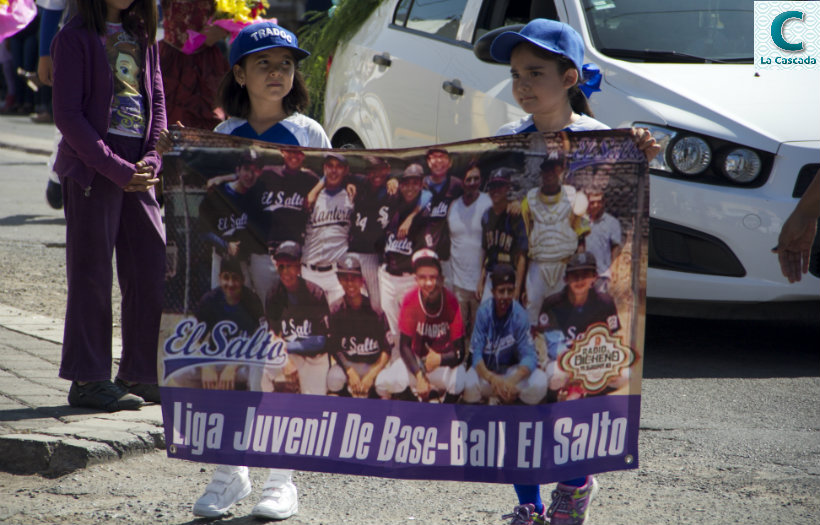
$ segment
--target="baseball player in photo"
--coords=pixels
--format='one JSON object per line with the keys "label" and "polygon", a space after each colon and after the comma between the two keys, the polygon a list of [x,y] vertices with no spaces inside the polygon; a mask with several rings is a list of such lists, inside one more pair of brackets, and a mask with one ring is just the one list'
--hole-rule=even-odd
{"label": "baseball player in photo", "polygon": [[353,203],[343,184],[349,172],[348,161],[343,155],[333,152],[325,153],[323,165],[325,185],[319,193],[308,218],[303,249],[303,275],[305,279],[319,285],[326,293],[330,304],[343,297],[344,293],[335,274],[335,264],[348,250],[348,243],[353,207]]}
{"label": "baseball player in photo", "polygon": [[482,303],[478,311],[471,343],[471,368],[467,371],[463,400],[469,403],[479,403],[493,398],[507,404],[518,401],[531,405],[540,403],[547,395],[547,377],[544,371],[537,368],[537,358],[526,311],[515,298],[516,273],[511,265],[504,263],[495,265],[490,277],[492,284],[492,299]]}
{"label": "baseball player in photo", "polygon": [[[380,254],[384,252],[385,230],[389,221],[390,201],[391,195],[387,184],[391,167],[383,157],[369,156],[365,158],[367,167],[364,175],[355,175],[348,178],[356,187],[353,215],[348,246],[349,252],[355,254],[360,261],[370,303],[374,311],[382,313],[378,272],[380,261]],[[397,181],[392,179],[393,184],[398,185]]]}
{"label": "baseball player in photo", "polygon": [[491,206],[491,201],[487,194],[480,192],[481,170],[476,162],[471,162],[466,168],[463,183],[463,194],[450,205],[447,220],[451,246],[450,268],[452,273],[452,290],[458,299],[465,327],[465,341],[469,344],[479,303],[476,291],[482,270],[482,230],[481,221],[484,214]]}
{"label": "baseball player in photo", "polygon": [[389,325],[396,350],[398,351],[399,328],[398,321],[401,302],[407,292],[417,285],[413,271],[412,254],[423,245],[419,233],[418,218],[412,218],[408,234],[402,237],[398,234],[402,224],[429,201],[430,193],[422,189],[423,168],[418,164],[413,163],[406,167],[399,180],[399,194],[390,199],[388,214],[389,218],[385,232],[385,241],[383,259],[384,263],[379,267],[379,287],[381,298],[381,306]]}
{"label": "baseball player in photo", "polygon": [[300,149],[283,147],[280,151],[283,157],[283,164],[264,168],[259,180],[262,190],[258,205],[264,226],[266,244],[268,248],[268,254],[251,257],[251,269],[252,279],[258,293],[265,294],[278,283],[278,275],[271,256],[282,242],[292,241],[301,245],[304,239],[305,227],[308,217],[307,196],[318,183],[320,178],[312,171],[302,166],[306,155]]}
{"label": "baseball player in photo", "polygon": [[408,292],[403,299],[399,318],[401,359],[393,362],[385,372],[384,383],[389,392],[396,394],[403,392],[408,386],[420,400],[427,401],[434,391],[445,402],[455,402],[464,389],[465,370],[462,364],[464,356],[464,337],[462,316],[455,295],[444,287],[440,261],[434,251],[424,248],[414,254],[412,260],[417,287]]}
{"label": "baseball player in photo", "polygon": [[588,208],[587,212],[589,219],[590,233],[584,237],[585,250],[596,256],[598,279],[594,285],[599,292],[607,293],[612,275],[612,265],[622,251],[623,239],[621,224],[618,219],[606,212],[606,198],[603,191],[596,188],[585,190],[588,202]]}
{"label": "baseball player in photo", "polygon": [[[233,322],[238,332],[248,335],[254,333],[265,321],[262,304],[255,293],[244,285],[244,274],[239,260],[232,256],[221,257],[219,271],[219,286],[205,293],[192,313],[198,321],[205,323],[207,330],[206,340],[210,338],[214,326],[221,321]],[[184,372],[172,380],[171,386],[226,390],[245,390],[249,388],[249,371],[247,365],[226,364],[224,365],[204,365],[193,370]]]}
{"label": "baseball player in photo", "polygon": [[522,204],[521,210],[528,233],[529,263],[525,284],[526,290],[527,308],[531,324],[535,327],[540,308],[544,298],[561,290],[567,261],[577,250],[580,236],[585,235],[583,216],[586,211],[586,199],[571,186],[563,185],[565,166],[565,157],[559,154],[545,159],[540,166],[542,186],[529,190]]}
{"label": "baseball player in photo", "polygon": [[[267,258],[267,249],[264,242],[265,233],[258,214],[261,186],[258,182],[262,170],[261,157],[258,151],[252,148],[243,152],[237,165],[235,179],[208,186],[208,190],[199,207],[199,221],[205,242],[213,247],[211,282],[212,287],[218,286],[220,281],[220,261],[222,257],[227,256],[238,258],[247,277],[246,281],[255,288],[249,268],[251,257],[257,255]],[[267,290],[261,290],[262,295]]]}
{"label": "baseball player in photo", "polygon": [[452,286],[452,271],[450,267],[450,242],[447,218],[450,205],[463,194],[463,182],[451,172],[452,160],[448,151],[441,148],[430,148],[426,154],[426,162],[430,173],[423,179],[423,188],[431,193],[431,199],[422,217],[422,225],[426,242],[426,247],[433,249],[439,255],[444,273],[444,278],[448,287]]}
{"label": "baseball player in photo", "polygon": [[336,358],[327,375],[328,393],[354,397],[389,398],[390,395],[380,380],[380,375],[387,364],[391,353],[391,346],[388,342],[389,329],[383,315],[376,312],[372,307],[370,299],[362,294],[362,288],[364,281],[360,262],[355,255],[347,254],[337,265],[336,274],[344,290],[344,297],[331,306],[329,335],[327,347],[329,354]]}
{"label": "baseball player in photo", "polygon": [[514,266],[516,278],[514,299],[520,300],[526,268],[528,245],[527,233],[523,218],[520,214],[513,214],[508,211],[508,195],[512,177],[516,172],[513,168],[501,167],[493,170],[487,184],[488,193],[492,203],[491,208],[485,211],[481,220],[483,257],[481,274],[476,292],[481,302],[492,299],[491,281],[488,277],[498,263],[506,263]]}
{"label": "baseball player in photo", "polygon": [[[556,363],[557,359],[571,347],[573,340],[581,339],[588,328],[595,324],[603,324],[611,334],[620,330],[620,322],[613,298],[605,293],[598,292],[594,287],[597,277],[597,260],[591,252],[583,252],[572,256],[566,267],[565,276],[565,286],[560,292],[545,299],[539,312],[537,330],[543,334],[546,340],[549,360],[546,369],[549,385],[550,398],[554,400],[574,399],[586,396],[586,392],[580,387],[568,384],[568,374],[560,369]],[[629,380],[629,371],[627,367],[620,376],[609,383],[608,388],[617,389]]]}
{"label": "baseball player in photo", "polygon": [[[265,315],[271,330],[286,342],[288,361],[282,373],[290,380],[298,371],[298,379],[301,393],[319,395],[326,394],[327,373],[329,369],[329,358],[326,350],[329,310],[325,292],[317,285],[301,277],[301,262],[302,255],[300,246],[292,241],[285,241],[279,245],[275,252],[274,257],[279,275],[279,284],[269,292],[265,304]],[[261,380],[262,391],[275,391],[274,384],[279,371],[266,369]]]}

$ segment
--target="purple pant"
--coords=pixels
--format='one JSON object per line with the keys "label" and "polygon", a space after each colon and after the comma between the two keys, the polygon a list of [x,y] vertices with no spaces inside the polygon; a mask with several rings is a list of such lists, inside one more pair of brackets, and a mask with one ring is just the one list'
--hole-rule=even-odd
{"label": "purple pant", "polygon": [[[165,265],[165,234],[159,207],[153,189],[148,192],[126,192],[98,172],[87,190],[70,177],[61,177],[66,221],[66,246],[68,294],[61,365],[59,377],[74,381],[98,381],[111,379],[112,357],[112,257],[116,250],[117,273],[122,296],[122,329],[123,351],[117,377],[127,381],[157,383],[157,345],[162,308]],[[132,162],[140,160],[142,139],[108,135],[106,142],[115,153]]]}

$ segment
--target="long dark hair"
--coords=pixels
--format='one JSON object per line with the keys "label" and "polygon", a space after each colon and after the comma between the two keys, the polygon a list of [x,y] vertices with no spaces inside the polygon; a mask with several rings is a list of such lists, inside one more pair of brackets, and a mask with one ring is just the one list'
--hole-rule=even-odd
{"label": "long dark hair", "polygon": [[[123,29],[132,36],[142,39],[149,45],[153,45],[156,40],[157,24],[158,26],[156,2],[152,0],[135,0],[128,8],[122,11],[122,21]],[[86,0],[75,2],[78,15],[82,17],[86,28],[99,35],[104,35],[107,10],[107,6],[104,0]]]}
{"label": "long dark hair", "polygon": [[[232,69],[229,69],[221,81],[218,91],[218,99],[223,110],[229,116],[247,119],[250,115],[251,108],[250,99],[246,88],[239,85],[236,80]],[[305,110],[309,104],[309,94],[301,72],[297,68],[294,72],[293,84],[291,90],[282,100],[283,109],[288,115]],[[239,66],[244,68],[247,55],[238,62]]]}
{"label": "long dark hair", "polygon": [[[567,90],[568,98],[573,112],[586,115],[594,118],[594,115],[589,105],[586,97],[581,90],[578,83],[583,82],[582,76],[582,72],[578,70],[578,82]],[[549,60],[557,62],[559,74],[563,74],[570,69],[577,69],[575,65],[570,59],[565,56],[552,53],[534,45],[530,45],[530,49],[532,49],[537,56],[545,60]]]}

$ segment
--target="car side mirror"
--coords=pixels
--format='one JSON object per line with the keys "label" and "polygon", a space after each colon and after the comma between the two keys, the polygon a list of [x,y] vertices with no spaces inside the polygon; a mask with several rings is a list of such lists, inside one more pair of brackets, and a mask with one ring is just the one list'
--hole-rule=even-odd
{"label": "car side mirror", "polygon": [[494,64],[498,64],[498,62],[493,59],[490,53],[490,47],[494,39],[500,34],[507,31],[520,31],[524,26],[524,24],[512,24],[514,25],[503,26],[492,30],[481,36],[474,44],[473,51],[476,57],[481,61]]}

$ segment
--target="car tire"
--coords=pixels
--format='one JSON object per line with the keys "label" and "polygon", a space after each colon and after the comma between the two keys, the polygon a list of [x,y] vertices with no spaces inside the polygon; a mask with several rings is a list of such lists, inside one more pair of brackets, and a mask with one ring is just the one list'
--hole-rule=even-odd
{"label": "car tire", "polygon": [[332,144],[335,149],[355,149],[359,150],[366,149],[363,143],[355,133],[347,133],[337,134],[332,141]]}

